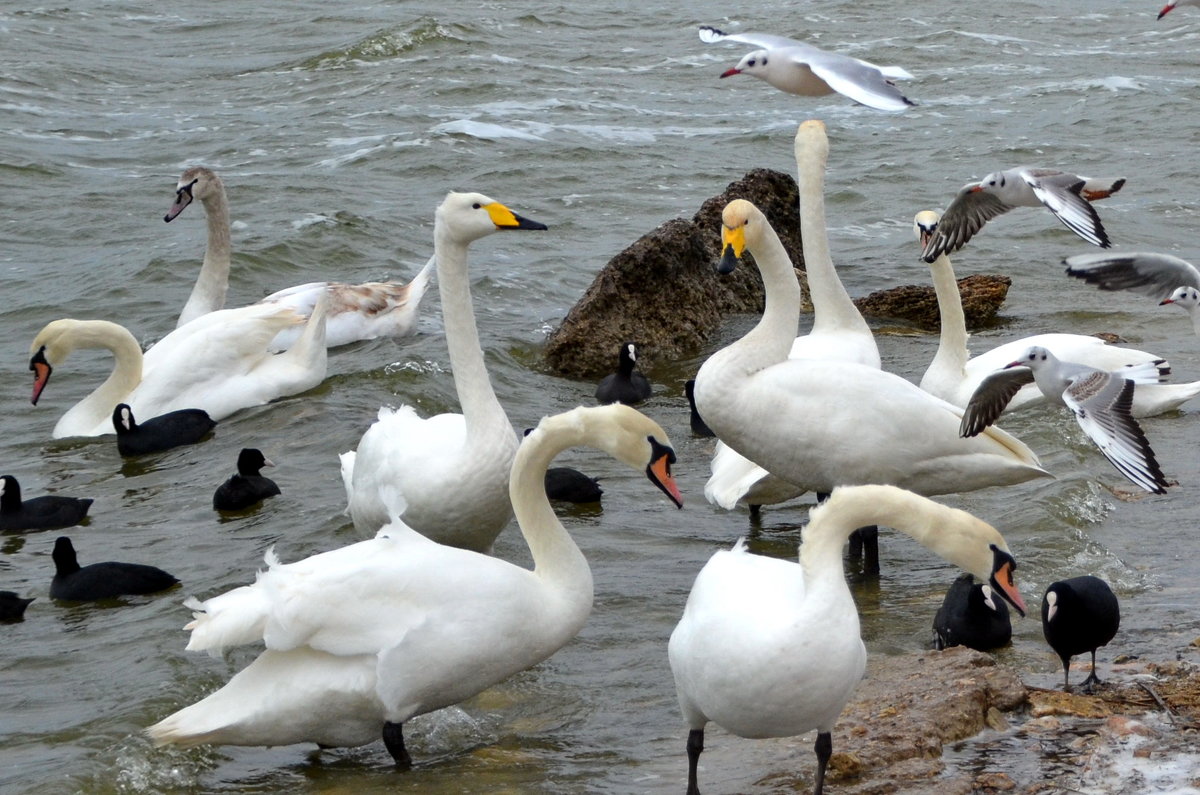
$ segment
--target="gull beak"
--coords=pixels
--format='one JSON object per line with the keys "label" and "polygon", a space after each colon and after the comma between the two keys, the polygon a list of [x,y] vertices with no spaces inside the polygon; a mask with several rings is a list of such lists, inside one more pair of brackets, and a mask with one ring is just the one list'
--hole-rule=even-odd
{"label": "gull beak", "polygon": [[730,68],[724,72],[718,77],[723,78],[735,75],[741,74],[741,70],[734,68]]}

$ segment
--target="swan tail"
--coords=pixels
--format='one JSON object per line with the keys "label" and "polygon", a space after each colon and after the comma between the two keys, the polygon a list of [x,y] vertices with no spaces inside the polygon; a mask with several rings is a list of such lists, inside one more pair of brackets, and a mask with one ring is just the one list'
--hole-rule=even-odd
{"label": "swan tail", "polygon": [[1186,383],[1168,384],[1149,383],[1137,386],[1134,391],[1131,413],[1137,418],[1153,416],[1177,409],[1182,404],[1200,395],[1200,380]]}
{"label": "swan tail", "polygon": [[315,304],[313,310],[296,342],[280,355],[305,372],[321,374],[312,385],[314,386],[324,379],[327,363],[326,331],[330,300],[327,292],[322,292]]}
{"label": "swan tail", "polygon": [[1054,477],[1042,467],[1040,460],[1033,450],[1014,436],[996,426],[992,425],[984,429],[979,435],[999,444],[1005,449],[1017,460],[1013,463],[1036,469],[1048,477]]}
{"label": "swan tail", "polygon": [[[186,651],[206,651],[218,657],[225,648],[255,643],[263,640],[270,608],[270,598],[261,581],[266,572],[260,570],[254,584],[240,587],[204,601],[191,597],[183,603],[193,610],[193,620],[183,628],[191,633]],[[271,547],[263,557],[269,570],[282,564]]]}
{"label": "swan tail", "polygon": [[1141,363],[1126,365],[1117,372],[1120,376],[1137,384],[1155,384],[1164,383],[1171,374],[1170,364],[1162,358]]}
{"label": "swan tail", "polygon": [[436,258],[431,256],[429,260],[407,285],[406,303],[415,309],[422,299],[430,283],[436,268]]}

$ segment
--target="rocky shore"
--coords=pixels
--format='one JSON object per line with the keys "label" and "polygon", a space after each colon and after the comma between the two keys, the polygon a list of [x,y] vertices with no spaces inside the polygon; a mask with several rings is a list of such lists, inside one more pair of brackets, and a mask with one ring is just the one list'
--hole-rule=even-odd
{"label": "rocky shore", "polygon": [[[888,656],[873,654],[864,680],[837,723],[826,788],[830,795],[961,795],[978,794],[1047,795],[1051,793],[1200,793],[1200,650],[1195,643],[1183,659],[1157,662],[1133,660],[1105,667],[1109,677],[1091,694],[1041,688],[1025,683],[1019,673],[987,654],[963,648]],[[757,742],[726,741],[714,732],[706,748],[704,762],[708,771],[719,771],[721,754],[751,755],[761,762],[762,777],[752,782],[723,781],[707,772],[713,791],[810,792],[815,768],[813,735]]]}

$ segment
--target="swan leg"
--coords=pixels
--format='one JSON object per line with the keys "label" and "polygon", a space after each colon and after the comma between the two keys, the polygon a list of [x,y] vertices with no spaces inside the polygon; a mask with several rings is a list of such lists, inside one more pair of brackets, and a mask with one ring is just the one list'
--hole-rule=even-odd
{"label": "swan leg", "polygon": [[868,575],[876,575],[880,574],[878,548],[878,527],[873,525],[856,529],[849,537],[849,547],[848,558],[857,565],[861,562],[862,573]]}
{"label": "swan leg", "polygon": [[697,779],[697,769],[699,757],[703,749],[704,728],[689,730],[686,747],[688,759],[688,778],[687,795],[700,795]]}
{"label": "swan leg", "polygon": [[832,740],[830,732],[818,732],[814,746],[814,750],[817,757],[817,770],[814,791],[814,795],[822,795],[825,774],[828,762],[832,754]]}
{"label": "swan leg", "polygon": [[412,760],[406,749],[402,732],[402,723],[385,722],[383,729],[382,738],[386,748],[394,760],[397,768],[406,769],[412,767]]}

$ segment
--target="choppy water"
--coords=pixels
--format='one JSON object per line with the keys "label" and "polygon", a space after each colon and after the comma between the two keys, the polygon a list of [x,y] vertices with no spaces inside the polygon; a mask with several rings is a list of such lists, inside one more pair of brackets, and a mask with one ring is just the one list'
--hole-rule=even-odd
{"label": "choppy water", "polygon": [[[65,316],[119,319],[147,343],[167,334],[192,285],[205,237],[198,210],[167,226],[160,220],[183,168],[204,162],[225,176],[234,215],[232,305],[303,280],[409,278],[430,253],[433,209],[448,189],[478,189],[551,226],[548,234],[494,237],[474,247],[476,302],[493,381],[517,428],[589,399],[594,385],[548,376],[538,365],[538,346],[612,254],[665,220],[687,214],[753,166],[792,171],[792,134],[801,119],[824,118],[831,138],[827,209],[834,257],[851,294],[929,279],[910,235],[914,211],[943,205],[966,180],[1022,162],[1130,178],[1124,192],[1100,208],[1110,234],[1123,245],[1195,258],[1200,189],[1195,163],[1200,13],[1183,8],[1156,23],[1157,4],[1098,0],[1083,14],[1052,0],[982,5],[794,2],[728,17],[729,5],[700,1],[684,13],[613,3],[161,3],[84,1],[63,7],[11,2],[0,13],[0,266],[4,270],[0,325],[2,467],[32,494],[50,491],[96,498],[90,525],[71,531],[83,562],[117,559],[159,564],[183,579],[183,592],[103,607],[58,605],[47,598],[54,531],[0,538],[0,587],[38,596],[24,623],[0,627],[5,686],[0,691],[0,790],[41,793],[198,791],[653,792],[682,790],[684,738],[664,649],[693,578],[710,554],[750,528],[745,513],[721,513],[702,500],[710,445],[689,436],[681,385],[710,351],[651,369],[658,393],[644,408],[673,434],[687,506],[681,513],[609,459],[578,452],[569,461],[605,479],[604,509],[566,518],[596,572],[596,610],[579,638],[551,659],[464,706],[412,722],[413,772],[396,775],[381,745],[315,754],[311,748],[152,750],[139,730],[217,687],[251,658],[252,649],[222,661],[184,653],[182,593],[207,595],[247,582],[270,544],[289,560],[357,539],[345,516],[336,454],[354,446],[379,405],[413,402],[425,413],[455,406],[435,295],[429,296],[417,338],[358,344],[331,356],[329,381],[311,393],[229,418],[209,443],[125,465],[106,441],[48,441],[55,419],[106,374],[107,356],[77,352],[36,408],[29,405],[28,343],[46,321]],[[1103,486],[1124,484],[1065,417],[1046,409],[1004,423],[1034,447],[1059,480],[947,498],[1002,527],[1021,562],[1021,584],[1033,607],[1050,580],[1092,571],[1114,582],[1123,601],[1124,626],[1106,654],[1171,655],[1197,636],[1196,533],[1198,406],[1144,423],[1167,473],[1181,482],[1169,495],[1131,503],[1115,500]],[[1100,294],[1062,277],[1059,258],[1088,248],[1043,213],[1025,211],[995,221],[954,261],[958,270],[1012,275],[1005,327],[976,336],[975,348],[1040,331],[1118,331],[1135,345],[1170,357],[1179,378],[1200,379],[1200,345],[1183,315],[1130,296]],[[699,43],[697,24],[788,34],[915,73],[906,93],[921,104],[903,115],[881,114],[837,98],[787,97],[750,78],[717,79],[747,48]],[[871,653],[920,648],[952,570],[905,540],[886,537],[883,577],[858,592]],[[209,508],[210,494],[248,444],[267,450],[284,493],[248,518],[221,522]],[[759,777],[796,765],[713,731],[705,776],[710,791],[768,791]],[[1003,657],[1050,686],[1058,679],[1058,663],[1028,619]],[[805,505],[769,510],[753,544],[766,554],[794,555]],[[937,344],[925,335],[882,336],[885,367],[916,378]],[[515,526],[502,535],[498,555],[526,559]],[[1013,769],[1035,776],[1030,760],[1013,759]]]}

